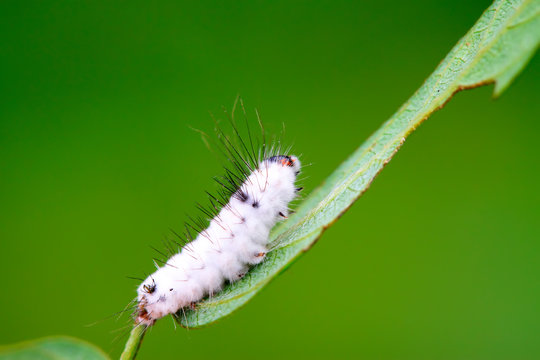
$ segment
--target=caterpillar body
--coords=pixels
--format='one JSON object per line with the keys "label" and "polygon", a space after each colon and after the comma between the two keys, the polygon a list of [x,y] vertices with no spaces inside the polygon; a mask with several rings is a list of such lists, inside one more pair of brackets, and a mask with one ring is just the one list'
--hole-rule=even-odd
{"label": "caterpillar body", "polygon": [[289,204],[301,189],[296,187],[295,182],[301,166],[299,159],[295,156],[281,154],[273,148],[268,155],[264,149],[257,157],[261,160],[256,160],[254,150],[250,153],[245,143],[240,139],[243,153],[233,146],[227,137],[221,137],[228,158],[241,175],[236,175],[229,171],[222,181],[217,180],[223,187],[221,200],[213,196],[209,199],[213,205],[218,205],[215,215],[205,229],[201,230],[196,238],[187,243],[162,266],[144,280],[137,290],[136,324],[151,326],[157,320],[169,314],[175,315],[178,311],[220,291],[225,283],[237,281],[244,276],[251,266],[261,263],[265,258],[268,248],[269,233],[276,223],[289,215]]}

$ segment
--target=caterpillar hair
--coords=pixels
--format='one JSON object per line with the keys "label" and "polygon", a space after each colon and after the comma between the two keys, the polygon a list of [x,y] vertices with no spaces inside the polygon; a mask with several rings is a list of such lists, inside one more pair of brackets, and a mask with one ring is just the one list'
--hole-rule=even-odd
{"label": "caterpillar hair", "polygon": [[[147,326],[153,325],[155,321],[169,314],[173,316],[187,307],[192,307],[207,296],[212,296],[221,290],[224,285],[241,279],[251,267],[264,261],[268,250],[269,233],[276,223],[288,217],[290,203],[301,189],[295,185],[301,166],[299,159],[289,153],[290,149],[282,150],[280,141],[274,140],[268,145],[264,128],[257,113],[260,135],[256,136],[251,132],[243,104],[240,100],[244,115],[246,137],[242,136],[234,118],[237,101],[228,120],[232,133],[228,136],[216,120],[217,145],[228,164],[223,175],[214,179],[220,188],[215,194],[207,193],[208,205],[196,204],[202,216],[188,219],[182,234],[174,233],[178,238],[176,252],[172,244],[165,244],[168,254],[157,251],[165,259],[154,259],[162,264],[150,275],[138,286],[135,319],[136,324]],[[201,132],[206,143],[208,137]]]}

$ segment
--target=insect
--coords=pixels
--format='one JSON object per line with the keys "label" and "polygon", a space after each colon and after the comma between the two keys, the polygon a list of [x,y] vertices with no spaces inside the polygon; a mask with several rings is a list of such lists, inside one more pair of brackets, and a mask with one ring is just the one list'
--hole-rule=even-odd
{"label": "insect", "polygon": [[[264,136],[264,128],[260,124],[263,140],[257,151],[246,119],[246,124],[249,140],[246,141],[241,137],[233,118],[231,117],[234,139],[226,135],[218,128],[217,133],[221,148],[229,163],[230,167],[222,177],[216,179],[221,188],[218,195],[209,195],[210,208],[199,207],[210,221],[207,227],[190,224],[186,225],[185,237],[188,241],[160,267],[143,281],[138,288],[135,320],[136,324],[151,326],[157,320],[170,314],[174,315],[181,309],[192,306],[207,296],[211,296],[220,291],[227,282],[232,283],[242,278],[251,267],[264,261],[268,248],[269,233],[277,222],[287,218],[289,214],[289,204],[303,188],[297,188],[295,183],[302,164],[297,157],[281,151],[279,145],[267,146]],[[192,230],[199,230],[196,237],[191,236]]]}

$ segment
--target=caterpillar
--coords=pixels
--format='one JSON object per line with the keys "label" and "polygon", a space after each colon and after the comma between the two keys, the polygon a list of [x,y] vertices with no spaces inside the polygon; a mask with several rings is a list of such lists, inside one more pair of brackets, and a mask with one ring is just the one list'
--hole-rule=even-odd
{"label": "caterpillar", "polygon": [[[159,319],[170,314],[174,316],[182,309],[193,306],[207,296],[212,296],[220,291],[227,282],[232,283],[242,278],[251,267],[264,261],[268,248],[269,233],[277,222],[287,218],[289,214],[289,204],[301,189],[295,185],[301,166],[298,157],[280,151],[280,146],[267,146],[263,128],[259,119],[263,140],[257,152],[246,120],[249,142],[242,139],[232,116],[230,119],[236,143],[218,127],[216,131],[221,144],[221,148],[230,165],[223,176],[215,179],[221,188],[217,196],[209,194],[210,208],[199,207],[210,221],[207,227],[201,225],[197,228],[191,224],[186,225],[185,237],[187,241],[160,267],[143,281],[137,289],[135,320],[136,325],[151,326]],[[194,239],[190,232],[195,229],[200,231]]]}

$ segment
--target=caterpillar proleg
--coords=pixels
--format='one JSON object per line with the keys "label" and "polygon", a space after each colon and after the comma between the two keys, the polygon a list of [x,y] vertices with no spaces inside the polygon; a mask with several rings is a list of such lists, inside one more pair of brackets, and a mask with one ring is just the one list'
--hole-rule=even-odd
{"label": "caterpillar proleg", "polygon": [[[250,267],[264,261],[268,248],[269,233],[276,223],[289,215],[289,204],[301,189],[294,186],[301,167],[298,157],[280,151],[279,146],[267,146],[264,140],[256,152],[248,126],[249,141],[244,141],[240,136],[233,119],[231,123],[237,140],[237,145],[218,128],[217,134],[225,154],[232,166],[232,170],[226,170],[225,176],[215,179],[223,188],[218,196],[208,195],[211,204],[210,211],[203,212],[208,215],[209,225],[201,230],[195,238],[185,244],[160,267],[143,281],[137,289],[137,310],[135,316],[136,324],[149,326],[154,324],[156,320],[174,313],[220,291],[226,282],[233,282],[243,277]],[[188,225],[186,233],[187,240],[191,240],[191,236]]]}

